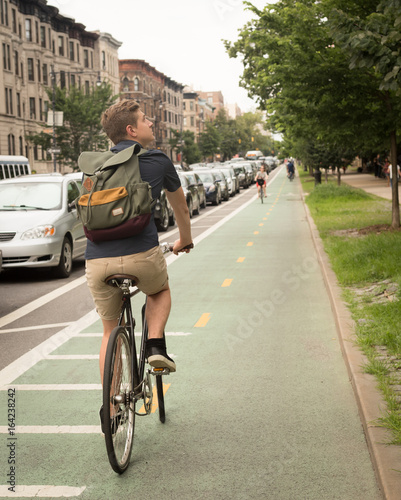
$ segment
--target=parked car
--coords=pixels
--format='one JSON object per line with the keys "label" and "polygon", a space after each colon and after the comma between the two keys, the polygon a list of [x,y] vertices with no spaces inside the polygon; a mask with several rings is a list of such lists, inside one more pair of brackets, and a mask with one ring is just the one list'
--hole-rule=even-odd
{"label": "parked car", "polygon": [[189,211],[190,218],[192,218],[195,213],[195,215],[199,214],[200,208],[200,202],[198,192],[195,186],[190,184],[190,182],[183,172],[177,172],[186,198],[187,204]]}
{"label": "parked car", "polygon": [[175,218],[173,210],[168,200],[164,189],[162,189],[159,197],[156,202],[154,212],[154,219],[158,231],[166,232],[169,226],[173,226],[175,223]]}
{"label": "parked car", "polygon": [[230,196],[229,191],[228,183],[227,179],[225,175],[220,169],[214,167],[213,172],[217,178],[217,179],[220,183],[221,193],[222,200],[228,201]]}
{"label": "parked car", "polygon": [[79,195],[79,189],[74,179],[58,174],[43,174],[26,176],[0,181],[0,246],[3,258],[3,269],[22,267],[52,267],[56,277],[64,278],[69,276],[71,272],[73,259],[83,255],[86,248],[86,239],[81,221],[77,218],[77,214],[73,202]]}
{"label": "parked car", "polygon": [[240,187],[246,189],[249,187],[248,178],[244,167],[241,162],[236,162],[232,164],[233,169],[239,180]]}
{"label": "parked car", "polygon": [[206,193],[205,188],[202,181],[197,173],[193,171],[187,171],[182,173],[185,175],[189,181],[191,185],[195,186],[197,190],[201,208],[205,208],[206,206]]}
{"label": "parked car", "polygon": [[230,196],[235,196],[235,194],[239,192],[240,188],[239,183],[239,181],[235,173],[233,168],[231,166],[223,165],[224,166],[219,169],[226,175],[229,191]]}
{"label": "parked car", "polygon": [[197,172],[203,183],[206,191],[206,198],[207,202],[211,202],[213,205],[217,205],[221,203],[221,190],[220,183],[213,172],[209,170],[198,170]]}
{"label": "parked car", "polygon": [[242,162],[241,164],[244,168],[246,173],[246,177],[248,185],[249,187],[252,183],[256,182],[254,180],[256,173],[256,168],[254,169],[251,162]]}

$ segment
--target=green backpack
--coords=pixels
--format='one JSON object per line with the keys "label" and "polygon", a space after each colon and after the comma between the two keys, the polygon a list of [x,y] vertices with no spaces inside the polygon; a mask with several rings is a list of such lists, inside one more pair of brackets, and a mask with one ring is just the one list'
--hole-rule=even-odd
{"label": "green backpack", "polygon": [[147,151],[136,144],[118,153],[109,152],[82,152],[78,160],[78,165],[84,176],[79,198],[76,201],[78,215],[82,222],[86,236],[90,241],[97,242],[126,238],[139,234],[150,221],[152,209],[156,201],[152,199],[151,186],[142,180],[140,174],[138,156]]}

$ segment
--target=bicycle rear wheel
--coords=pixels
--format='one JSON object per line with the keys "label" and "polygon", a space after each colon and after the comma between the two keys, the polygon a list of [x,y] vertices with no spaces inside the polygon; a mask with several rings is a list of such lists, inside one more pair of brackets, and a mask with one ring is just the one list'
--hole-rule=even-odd
{"label": "bicycle rear wheel", "polygon": [[129,464],[133,442],[135,418],[135,405],[132,394],[132,354],[129,337],[124,327],[119,326],[112,331],[108,343],[105,360],[103,387],[103,401],[104,429],[107,452],[110,464],[114,471],[120,474],[124,472]]}
{"label": "bicycle rear wheel", "polygon": [[163,387],[162,376],[160,375],[156,375],[156,383],[158,402],[159,414],[159,418],[162,423],[166,422],[165,421],[165,413],[164,396]]}

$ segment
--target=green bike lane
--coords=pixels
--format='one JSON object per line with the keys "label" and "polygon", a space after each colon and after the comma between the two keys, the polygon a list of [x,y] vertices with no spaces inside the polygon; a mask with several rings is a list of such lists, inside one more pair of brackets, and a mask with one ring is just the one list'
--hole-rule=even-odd
{"label": "green bike lane", "polygon": [[[297,181],[290,183],[282,170],[269,186],[264,205],[255,199],[236,212],[216,230],[199,237],[193,253],[170,259],[169,269],[173,306],[167,329],[168,350],[176,358],[177,372],[166,378],[166,424],[159,423],[157,413],[137,419],[130,469],[122,476],[116,475],[109,467],[97,412],[101,402],[97,357],[101,338],[101,323],[90,313],[76,328],[60,334],[46,350],[45,357],[14,379],[10,369],[2,379],[1,416],[3,478],[1,494],[13,498],[31,497],[97,499],[126,498],[165,499],[312,499],[371,500],[381,498],[376,482],[352,390],[342,356],[329,301],[315,253]],[[8,388],[16,390],[16,436],[10,436],[7,425]],[[14,451],[17,493],[8,492],[9,457]],[[138,314],[141,304],[137,299],[133,307]]]}

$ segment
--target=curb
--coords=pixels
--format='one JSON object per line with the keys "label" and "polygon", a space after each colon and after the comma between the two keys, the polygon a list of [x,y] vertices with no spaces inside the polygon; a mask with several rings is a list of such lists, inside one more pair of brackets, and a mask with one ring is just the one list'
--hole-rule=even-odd
{"label": "curb", "polygon": [[374,423],[386,409],[386,404],[378,390],[375,376],[362,372],[362,367],[367,363],[367,359],[355,344],[355,324],[348,309],[342,299],[341,294],[341,289],[323,246],[319,233],[305,201],[304,193],[301,188],[303,202],[313,241],[328,292],[343,355],[356,399],[364,432],[378,484],[386,500],[401,500],[401,446],[385,444],[389,442],[389,430],[376,426]]}

